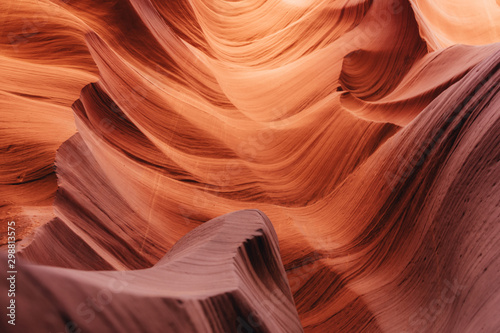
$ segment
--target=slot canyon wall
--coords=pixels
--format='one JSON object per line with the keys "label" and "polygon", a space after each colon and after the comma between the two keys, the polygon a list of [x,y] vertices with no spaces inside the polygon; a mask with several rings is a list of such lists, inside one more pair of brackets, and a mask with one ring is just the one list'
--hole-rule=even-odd
{"label": "slot canyon wall", "polygon": [[[4,283],[10,246],[8,222],[15,221],[17,325],[9,324],[2,311],[1,332],[459,332],[498,332],[500,300],[500,1],[431,0],[119,0],[105,1],[9,0],[0,3],[0,176],[1,265]],[[2,310],[9,306],[9,283],[0,286]]]}

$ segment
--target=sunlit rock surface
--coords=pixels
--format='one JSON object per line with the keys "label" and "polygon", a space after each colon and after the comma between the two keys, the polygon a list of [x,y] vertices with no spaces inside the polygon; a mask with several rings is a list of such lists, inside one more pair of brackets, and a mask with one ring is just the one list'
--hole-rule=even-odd
{"label": "sunlit rock surface", "polygon": [[[218,0],[167,1],[138,0],[94,1],[20,1],[0,3],[0,219],[17,221],[18,254],[34,264],[58,267],[27,266],[23,269],[57,274],[59,283],[84,283],[83,295],[99,287],[71,276],[102,276],[102,284],[120,272],[103,273],[94,271],[133,271],[139,277],[144,269],[157,272],[166,253],[186,234],[215,217],[243,209],[258,209],[270,218],[279,240],[280,253],[295,303],[288,299],[269,322],[288,332],[301,332],[293,320],[280,321],[294,303],[305,332],[497,332],[500,326],[499,270],[500,160],[500,6],[498,1],[426,0],[246,0],[234,2]],[[105,325],[105,318],[127,322],[126,312],[98,313],[103,330],[113,330],[114,321]],[[159,295],[169,295],[159,278],[150,284],[139,278],[129,284],[132,289],[147,284]],[[145,309],[144,321],[151,325],[166,323],[165,318]],[[271,291],[264,277],[250,274],[243,284],[259,284]],[[64,307],[58,300],[39,300],[38,315],[43,316],[43,304]],[[58,316],[60,322],[82,320],[80,314]],[[205,269],[193,261],[184,274]],[[261,293],[254,291],[244,299],[259,299]],[[135,295],[151,306],[150,295]],[[277,256],[262,259],[280,266]],[[114,304],[109,309],[124,311],[131,309]],[[229,230],[216,237],[237,237]],[[8,241],[2,228],[1,244]],[[226,325],[235,324],[228,313]]]}

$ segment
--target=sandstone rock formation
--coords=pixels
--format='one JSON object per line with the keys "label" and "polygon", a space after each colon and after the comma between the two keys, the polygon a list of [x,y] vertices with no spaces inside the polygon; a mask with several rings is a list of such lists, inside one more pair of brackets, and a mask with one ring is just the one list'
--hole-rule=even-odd
{"label": "sandstone rock formation", "polygon": [[[187,234],[153,268],[128,271],[104,271],[92,272],[36,265],[18,264],[19,278],[16,282],[19,286],[15,300],[17,304],[17,321],[15,329],[21,332],[51,332],[55,331],[86,332],[251,332],[257,330],[261,332],[298,332],[302,330],[281,260],[276,234],[270,221],[261,211],[247,210],[228,214],[209,221]],[[4,333],[13,328],[2,319],[0,327]],[[0,288],[2,295],[7,294],[8,287],[3,283]]]}
{"label": "sandstone rock formation", "polygon": [[[0,117],[0,219],[17,221],[18,254],[36,266],[26,266],[26,270],[102,277],[101,285],[121,272],[158,272],[165,255],[213,219],[238,210],[258,209],[268,216],[276,231],[281,256],[302,328],[274,313],[268,322],[282,330],[314,332],[497,332],[500,326],[495,310],[499,308],[500,180],[500,93],[500,6],[498,1],[429,0],[193,0],[165,1],[149,0],[77,1],[21,0],[0,3]],[[112,330],[115,321],[128,321],[125,313],[101,313],[114,321],[100,327]],[[170,289],[156,280],[150,286],[166,297]],[[146,311],[151,326],[163,320],[152,311]],[[278,312],[291,314],[289,298]],[[256,275],[244,285],[256,284],[266,278]],[[140,290],[145,282],[139,279],[130,284]],[[0,244],[6,244],[6,233],[1,229]],[[194,262],[188,270],[204,270]],[[263,292],[245,298],[263,299]],[[265,262],[280,262],[275,254]],[[85,284],[93,293],[99,285]],[[68,275],[67,283],[81,283]],[[65,306],[50,300],[51,306]]]}

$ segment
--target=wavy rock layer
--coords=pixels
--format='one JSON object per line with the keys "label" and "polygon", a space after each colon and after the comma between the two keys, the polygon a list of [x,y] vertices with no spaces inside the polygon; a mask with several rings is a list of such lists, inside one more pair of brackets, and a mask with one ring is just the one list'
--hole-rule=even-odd
{"label": "wavy rock layer", "polygon": [[[35,263],[84,270],[142,270],[156,264],[185,234],[209,220],[235,210],[257,208],[270,217],[279,239],[281,254],[303,329],[309,332],[495,332],[500,325],[494,311],[498,308],[499,206],[499,77],[500,47],[498,5],[491,2],[396,0],[318,1],[307,0],[179,1],[127,0],[100,2],[85,1],[58,3],[21,1],[17,6],[7,4],[2,28],[15,34],[1,42],[7,65],[1,70],[19,81],[27,73],[40,73],[30,80],[4,84],[6,110],[0,143],[5,150],[0,187],[6,199],[1,205],[11,219],[23,221],[21,239],[43,223],[22,256]],[[19,19],[41,8],[55,12],[30,30],[18,24]],[[17,120],[17,110],[34,110],[36,117]],[[31,135],[19,135],[21,123]],[[51,168],[57,146],[55,175]],[[33,55],[40,49],[47,50],[40,58]],[[42,132],[45,127],[53,129],[51,136]]]}
{"label": "wavy rock layer", "polygon": [[[18,270],[23,272],[17,283],[21,285],[16,296],[18,320],[15,328],[21,332],[35,331],[40,332],[59,331],[65,328],[71,331],[104,332],[238,332],[257,330],[261,332],[298,332],[302,331],[280,256],[277,238],[271,223],[266,216],[255,209],[228,214],[209,221],[186,235],[152,268],[142,270],[118,272],[114,271],[84,272],[75,270],[35,265],[18,265]],[[4,331],[8,330],[8,325],[2,320],[0,327]],[[8,287],[3,283],[0,291],[6,295]]]}
{"label": "wavy rock layer", "polygon": [[[88,52],[84,38],[84,24],[64,9],[64,2],[54,4],[48,1],[20,0],[22,1],[3,1],[0,5],[0,168],[0,216],[16,220],[18,228],[16,232],[19,237],[28,240],[34,229],[54,218],[52,206],[55,193],[57,189],[57,181],[53,166],[56,151],[59,146],[76,132],[71,106],[82,88],[90,81],[98,80],[97,69]],[[7,243],[2,229],[0,243]]]}

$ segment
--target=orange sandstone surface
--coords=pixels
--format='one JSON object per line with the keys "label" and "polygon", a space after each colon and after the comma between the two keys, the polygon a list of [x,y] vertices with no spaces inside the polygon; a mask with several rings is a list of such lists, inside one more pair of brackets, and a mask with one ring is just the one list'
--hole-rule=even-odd
{"label": "orange sandstone surface", "polygon": [[[89,1],[9,0],[0,2],[0,235],[2,276],[8,273],[8,221],[15,221],[17,273],[16,326],[9,324],[2,311],[1,332],[498,332],[500,300],[500,8],[499,1],[429,0],[182,0],[174,1],[140,0]],[[0,286],[1,309],[9,305],[9,283]]]}

